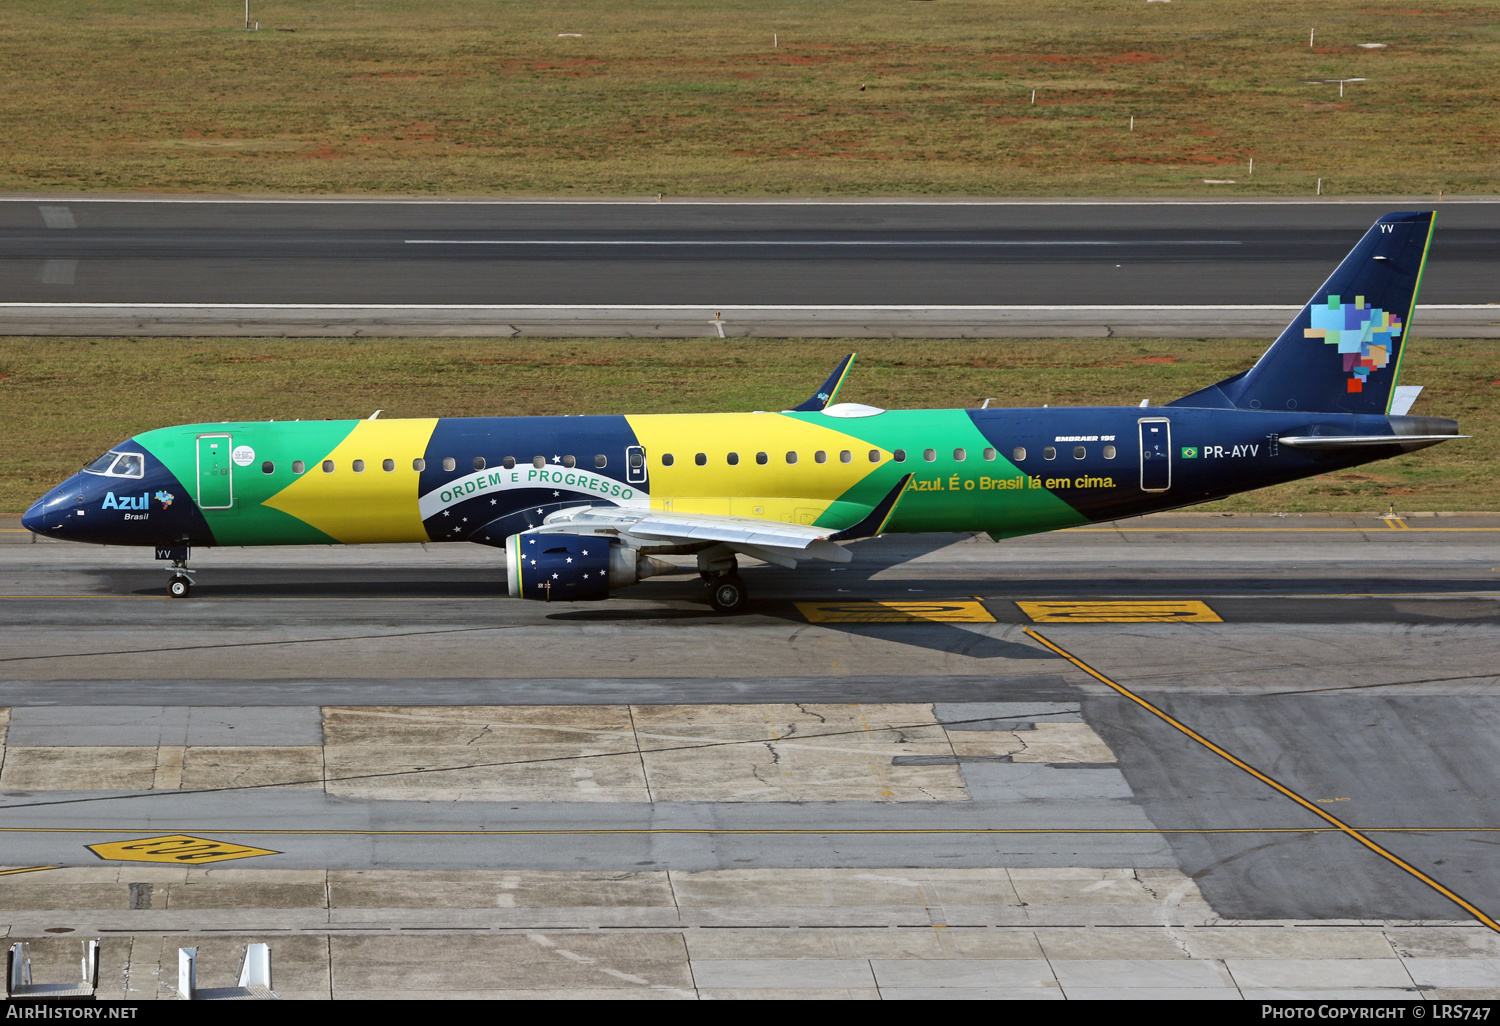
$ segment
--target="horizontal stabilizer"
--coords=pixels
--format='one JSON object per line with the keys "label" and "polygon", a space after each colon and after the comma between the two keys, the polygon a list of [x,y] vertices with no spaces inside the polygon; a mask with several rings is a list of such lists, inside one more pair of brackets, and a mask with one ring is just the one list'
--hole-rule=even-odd
{"label": "horizontal stabilizer", "polygon": [[1287,436],[1278,438],[1278,444],[1298,449],[1313,450],[1336,450],[1340,449],[1398,445],[1413,448],[1420,448],[1457,438],[1467,438],[1472,436],[1444,434],[1440,435],[1371,435],[1349,436]]}

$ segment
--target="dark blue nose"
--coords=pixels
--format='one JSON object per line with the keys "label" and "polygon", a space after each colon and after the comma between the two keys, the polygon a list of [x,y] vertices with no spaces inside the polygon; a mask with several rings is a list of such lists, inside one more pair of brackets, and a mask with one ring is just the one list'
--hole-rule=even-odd
{"label": "dark blue nose", "polygon": [[26,529],[53,537],[68,537],[74,534],[74,527],[83,528],[82,512],[88,488],[92,482],[85,479],[85,475],[76,475],[42,496],[23,516],[22,523]]}
{"label": "dark blue nose", "polygon": [[46,521],[46,505],[45,500],[40,500],[22,515],[22,527],[35,533],[44,533]]}

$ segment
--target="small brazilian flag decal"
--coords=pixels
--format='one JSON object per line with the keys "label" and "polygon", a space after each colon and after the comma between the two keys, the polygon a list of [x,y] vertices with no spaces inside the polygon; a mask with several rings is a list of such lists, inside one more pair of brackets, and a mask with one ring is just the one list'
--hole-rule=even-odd
{"label": "small brazilian flag decal", "polygon": [[1185,459],[1192,459],[1198,457],[1198,447],[1181,447],[1181,457]]}

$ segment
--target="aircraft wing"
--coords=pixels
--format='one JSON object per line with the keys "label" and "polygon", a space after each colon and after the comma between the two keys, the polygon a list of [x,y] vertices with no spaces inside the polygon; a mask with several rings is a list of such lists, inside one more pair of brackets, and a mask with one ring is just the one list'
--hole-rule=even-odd
{"label": "aircraft wing", "polygon": [[689,514],[616,507],[586,507],[575,510],[565,510],[551,516],[542,530],[587,531],[600,534],[616,534],[624,541],[640,546],[722,544],[737,552],[792,568],[802,559],[814,558],[847,563],[853,556],[830,539],[836,532],[829,528],[709,514]]}
{"label": "aircraft wing", "polygon": [[820,559],[847,564],[853,555],[836,542],[879,535],[889,520],[912,475],[908,474],[858,523],[842,530],[832,528],[713,514],[682,513],[613,506],[582,506],[558,511],[548,517],[542,531],[612,535],[639,547],[671,545],[699,548],[718,544],[752,557],[794,569],[800,559]]}

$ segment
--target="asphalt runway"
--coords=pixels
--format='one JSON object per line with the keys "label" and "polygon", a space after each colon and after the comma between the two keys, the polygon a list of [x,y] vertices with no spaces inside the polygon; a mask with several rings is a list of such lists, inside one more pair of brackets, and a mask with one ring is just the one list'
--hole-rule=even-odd
{"label": "asphalt runway", "polygon": [[[365,895],[353,910],[239,896],[202,904],[190,886],[169,904],[108,911],[12,902],[12,930],[235,931],[534,929],[808,929],[872,930],[1114,927],[1145,945],[1148,931],[1378,926],[1400,950],[1399,929],[1460,931],[1468,958],[1496,950],[1474,915],[1500,913],[1500,769],[1500,519],[1492,515],[1165,515],[997,544],[965,536],[897,536],[860,544],[848,568],[748,568],[751,609],[735,619],[709,615],[689,574],[653,579],[607,603],[556,607],[507,599],[496,551],[447,546],[195,551],[200,586],[186,602],[161,597],[166,575],[141,552],[42,542],[0,524],[0,705],[10,709],[0,780],[0,821],[10,866],[78,866],[53,873],[101,874],[87,844],[178,833],[267,850],[232,864],[246,881],[393,874],[407,890],[508,872],[618,880],[666,872],[681,895],[711,879],[734,892],[666,908],[604,907],[578,897],[493,909]],[[1146,889],[1129,899],[1105,881],[1003,902],[977,883],[985,873],[1081,880],[1124,871]],[[902,905],[860,891],[895,866],[916,867],[977,889]],[[1040,636],[1302,798],[1303,806],[1042,645]],[[1500,966],[1489,956],[1442,970],[1452,981]],[[1405,993],[1434,993],[1410,962]],[[1337,823],[1357,829],[1385,854],[1363,846]]]}
{"label": "asphalt runway", "polygon": [[[461,304],[912,304],[1300,304],[1377,217],[1411,203],[1097,204],[851,204],[334,202],[244,203],[41,201],[0,201],[0,293],[11,302]],[[1500,204],[1444,203],[1422,297],[1428,303],[1500,303],[1492,267],[1500,249]]]}

